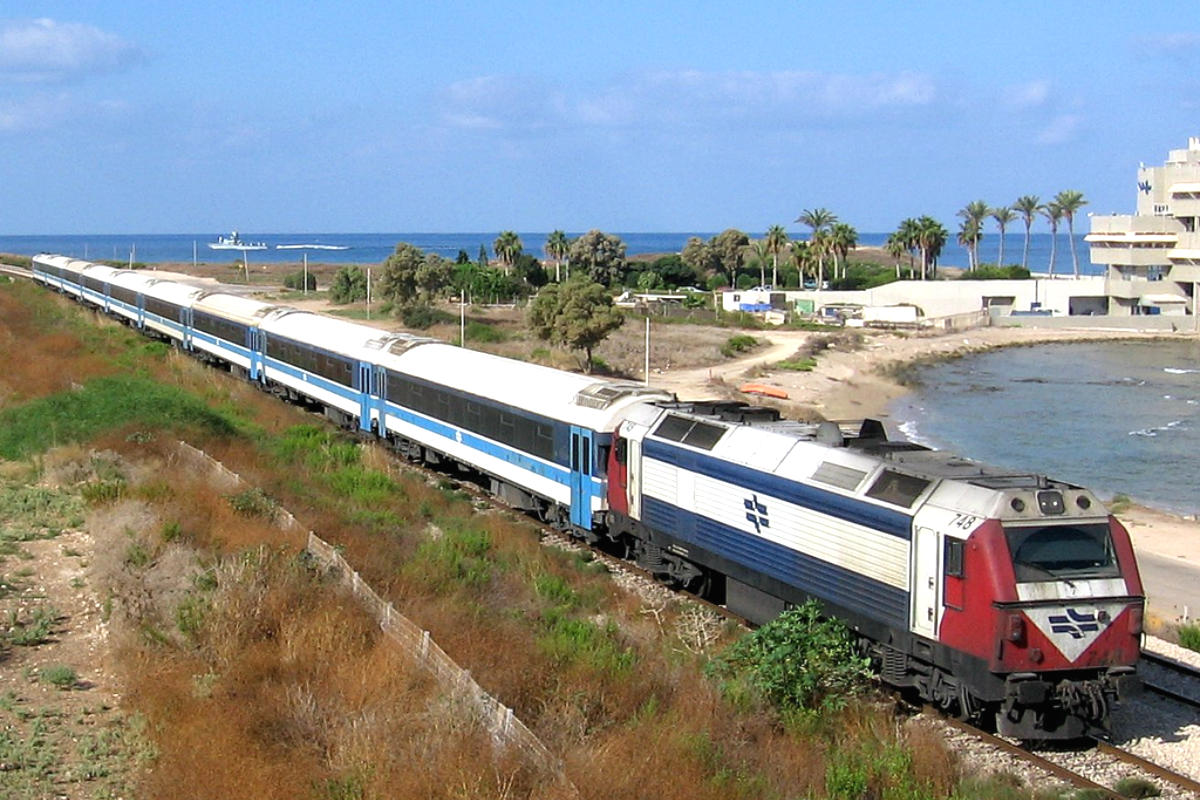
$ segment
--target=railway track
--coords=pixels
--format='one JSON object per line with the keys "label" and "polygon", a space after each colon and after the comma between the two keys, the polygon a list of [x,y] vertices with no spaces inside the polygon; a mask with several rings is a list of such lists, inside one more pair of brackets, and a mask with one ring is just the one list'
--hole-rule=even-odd
{"label": "railway track", "polygon": [[1139,668],[1146,690],[1168,699],[1200,710],[1200,670],[1192,666],[1150,651],[1142,650]]}

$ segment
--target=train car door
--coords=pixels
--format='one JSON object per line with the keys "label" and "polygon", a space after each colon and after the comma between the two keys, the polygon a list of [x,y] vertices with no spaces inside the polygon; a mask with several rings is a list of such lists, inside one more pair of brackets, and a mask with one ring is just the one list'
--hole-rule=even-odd
{"label": "train car door", "polygon": [[262,355],[264,348],[263,334],[260,329],[250,326],[247,330],[247,345],[249,352],[249,379],[253,381],[260,381],[262,370]]}
{"label": "train car door", "polygon": [[940,581],[938,580],[940,556],[939,537],[935,529],[917,526],[912,543],[911,628],[914,633],[931,638],[935,638]]}
{"label": "train car door", "polygon": [[592,526],[592,431],[571,425],[570,432],[571,445],[570,506],[570,520],[572,524],[585,530],[590,530]]}
{"label": "train car door", "polygon": [[374,366],[373,371],[371,392],[374,397],[378,416],[378,435],[386,438],[386,371],[384,367]]}
{"label": "train car door", "polygon": [[369,363],[360,362],[358,366],[358,386],[360,398],[360,429],[366,431],[371,430],[372,409],[371,390],[372,369]]}

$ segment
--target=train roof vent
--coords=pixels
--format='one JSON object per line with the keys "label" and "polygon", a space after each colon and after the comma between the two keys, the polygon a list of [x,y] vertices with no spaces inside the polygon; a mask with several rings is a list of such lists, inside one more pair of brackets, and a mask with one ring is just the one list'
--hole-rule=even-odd
{"label": "train roof vent", "polygon": [[421,337],[401,334],[387,337],[387,341],[382,344],[386,344],[388,352],[394,355],[400,355],[417,346],[424,344],[441,342],[440,340],[430,337]]}
{"label": "train roof vent", "polygon": [[661,396],[662,392],[639,384],[602,382],[598,382],[587,387],[575,394],[574,401],[576,405],[599,410],[607,408],[619,399],[631,397],[656,395]]}
{"label": "train roof vent", "polygon": [[753,406],[747,405],[741,408],[729,409],[724,409],[719,412],[718,418],[725,421],[747,424],[777,422],[780,418],[780,413],[776,408]]}

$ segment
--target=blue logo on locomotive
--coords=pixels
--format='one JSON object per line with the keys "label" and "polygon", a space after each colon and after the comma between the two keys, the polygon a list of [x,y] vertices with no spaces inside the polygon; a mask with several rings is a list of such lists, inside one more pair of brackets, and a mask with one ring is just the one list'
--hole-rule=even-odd
{"label": "blue logo on locomotive", "polygon": [[750,498],[744,499],[744,507],[747,511],[746,515],[746,519],[754,525],[756,533],[761,534],[761,528],[770,528],[767,509],[764,503],[759,502],[756,493]]}
{"label": "blue logo on locomotive", "polygon": [[1096,613],[1068,608],[1065,615],[1053,615],[1048,618],[1052,633],[1068,633],[1074,640],[1082,639],[1085,633],[1094,633],[1100,631]]}

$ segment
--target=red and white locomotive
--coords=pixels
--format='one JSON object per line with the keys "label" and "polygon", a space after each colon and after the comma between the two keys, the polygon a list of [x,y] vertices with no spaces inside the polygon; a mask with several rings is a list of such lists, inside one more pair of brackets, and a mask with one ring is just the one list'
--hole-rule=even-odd
{"label": "red and white locomotive", "polygon": [[779,419],[775,412],[734,403],[650,404],[630,413],[614,437],[610,458],[608,528],[642,564],[674,580],[697,587],[753,621],[764,622],[792,604],[814,597],[853,628],[887,684],[915,688],[922,698],[967,717],[994,723],[999,732],[1026,739],[1074,738],[1106,726],[1112,701],[1138,687],[1135,671],[1142,630],[1143,592],[1129,536],[1090,491],[1038,475],[1014,474],[907,442],[888,441],[880,424],[870,419],[849,434],[830,422],[813,426]]}

